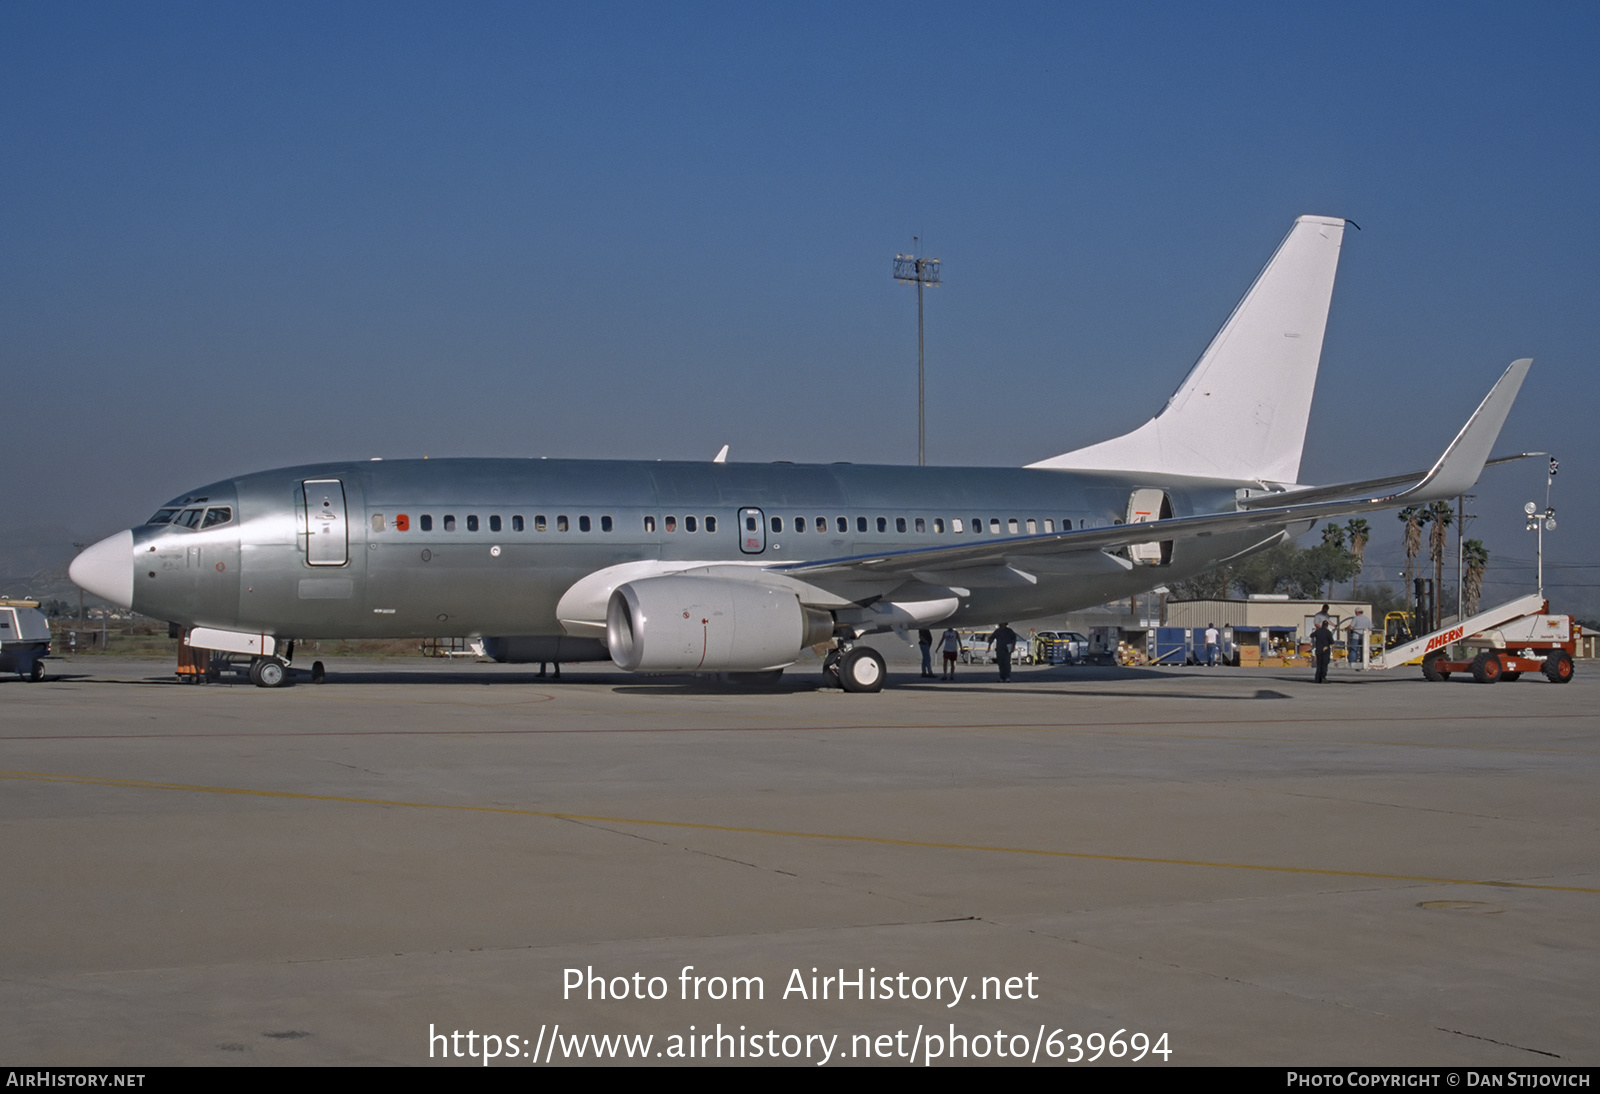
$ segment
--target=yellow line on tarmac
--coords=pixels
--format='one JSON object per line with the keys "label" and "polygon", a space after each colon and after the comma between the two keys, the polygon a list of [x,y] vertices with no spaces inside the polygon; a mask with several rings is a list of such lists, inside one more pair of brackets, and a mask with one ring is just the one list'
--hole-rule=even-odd
{"label": "yellow line on tarmac", "polygon": [[5,770],[0,770],[0,778],[151,790],[165,790],[351,804],[522,816],[606,824],[616,824],[933,849],[1029,855],[1084,860],[1195,867],[1335,877],[1600,894],[1600,888],[1373,872],[1081,852],[1047,849],[915,840],[887,837],[797,831],[642,818],[618,817],[500,807],[421,802],[163,782]]}

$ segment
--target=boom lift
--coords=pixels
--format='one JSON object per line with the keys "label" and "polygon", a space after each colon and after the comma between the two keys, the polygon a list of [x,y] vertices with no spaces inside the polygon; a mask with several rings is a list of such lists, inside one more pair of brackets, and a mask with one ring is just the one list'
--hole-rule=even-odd
{"label": "boom lift", "polygon": [[[1570,616],[1548,614],[1548,602],[1538,593],[1520,597],[1405,643],[1390,647],[1370,660],[1371,669],[1382,670],[1395,667],[1422,656],[1422,675],[1429,681],[1444,681],[1454,673],[1470,672],[1479,684],[1518,679],[1525,672],[1540,671],[1554,684],[1571,680],[1576,642],[1575,627]],[[1478,651],[1469,659],[1451,659],[1449,647],[1455,645]]]}

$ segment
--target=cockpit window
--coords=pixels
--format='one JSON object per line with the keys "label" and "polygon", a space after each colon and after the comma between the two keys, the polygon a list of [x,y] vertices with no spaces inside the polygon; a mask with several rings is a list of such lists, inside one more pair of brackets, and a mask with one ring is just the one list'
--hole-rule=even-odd
{"label": "cockpit window", "polygon": [[209,528],[229,523],[232,519],[231,507],[212,507],[206,511],[202,526],[204,528]]}
{"label": "cockpit window", "polygon": [[196,528],[199,524],[204,510],[199,508],[185,510],[172,522],[177,525],[188,528]]}
{"label": "cockpit window", "polygon": [[168,524],[177,516],[180,510],[175,508],[164,508],[155,513],[147,522],[147,524],[156,525]]}

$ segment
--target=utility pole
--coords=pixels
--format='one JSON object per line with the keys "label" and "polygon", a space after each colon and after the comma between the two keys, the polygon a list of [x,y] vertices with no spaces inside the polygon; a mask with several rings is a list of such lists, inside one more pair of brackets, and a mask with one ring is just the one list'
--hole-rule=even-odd
{"label": "utility pole", "polygon": [[1534,501],[1528,501],[1523,508],[1527,518],[1525,530],[1537,532],[1537,577],[1539,594],[1543,596],[1543,555],[1542,544],[1544,531],[1556,529],[1556,511],[1550,504],[1551,488],[1559,467],[1558,460],[1550,455],[1547,474],[1546,489],[1546,504],[1542,514]]}
{"label": "utility pole", "polygon": [[918,322],[918,466],[925,466],[925,387],[923,309],[923,285],[940,285],[940,260],[924,258],[917,253],[920,249],[919,238],[914,236],[913,254],[896,254],[894,265],[894,276],[897,281],[915,283],[917,290]]}

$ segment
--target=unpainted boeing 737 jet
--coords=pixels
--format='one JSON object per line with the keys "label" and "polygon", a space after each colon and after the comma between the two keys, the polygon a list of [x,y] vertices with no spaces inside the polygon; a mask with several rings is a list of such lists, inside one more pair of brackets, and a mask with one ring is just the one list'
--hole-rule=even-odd
{"label": "unpainted boeing 737 jet", "polygon": [[1301,485],[1299,467],[1345,221],[1302,216],[1159,415],[1128,434],[1017,469],[511,459],[443,459],[322,464],[244,475],[192,490],[163,506],[144,524],[93,544],[71,564],[71,579],[98,597],[183,627],[192,646],[251,656],[251,678],[265,687],[283,682],[296,639],[472,636],[500,662],[611,660],[627,671],[776,674],[812,647],[828,646],[824,672],[851,691],[877,691],[886,675],[882,655],[855,640],[871,633],[1036,617],[1122,599],[1244,557],[1309,529],[1314,520],[1453,497],[1474,486],[1531,362],[1514,362],[1430,470],[1333,486]]}

